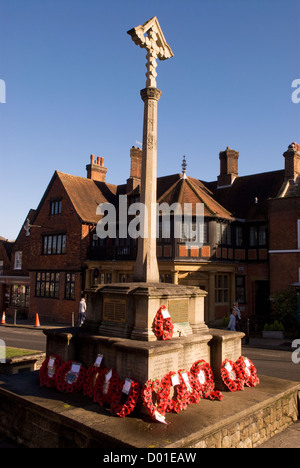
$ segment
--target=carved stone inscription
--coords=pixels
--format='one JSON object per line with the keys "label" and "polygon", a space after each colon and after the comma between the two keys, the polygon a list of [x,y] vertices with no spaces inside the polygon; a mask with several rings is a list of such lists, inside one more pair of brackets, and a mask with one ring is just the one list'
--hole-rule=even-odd
{"label": "carved stone inscription", "polygon": [[105,298],[103,304],[103,320],[111,322],[121,323],[125,323],[126,321],[126,300],[116,299],[111,299]]}
{"label": "carved stone inscription", "polygon": [[189,301],[186,299],[181,299],[177,300],[170,300],[168,303],[168,310],[171,316],[172,322],[175,323],[179,323],[188,322],[188,313]]}

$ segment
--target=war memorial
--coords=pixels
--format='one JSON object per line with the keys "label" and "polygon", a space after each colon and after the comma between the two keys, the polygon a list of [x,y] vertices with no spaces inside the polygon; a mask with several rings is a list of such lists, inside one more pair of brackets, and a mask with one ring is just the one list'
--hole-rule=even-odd
{"label": "war memorial", "polygon": [[[173,58],[173,53],[165,38],[158,20],[155,16],[146,23],[127,31],[134,43],[146,51],[146,87],[140,91],[144,106],[142,158],[141,202],[145,207],[143,225],[146,231],[138,240],[138,250],[133,282],[100,285],[85,291],[87,298],[87,319],[82,327],[44,330],[47,337],[47,364],[43,369],[46,378],[42,386],[37,374],[0,380],[0,397],[3,402],[0,413],[9,437],[15,432],[25,445],[31,447],[73,447],[115,449],[160,448],[171,449],[218,447],[255,447],[293,423],[298,417],[298,384],[263,376],[257,377],[253,364],[242,356],[243,333],[208,328],[204,320],[204,303],[206,292],[195,286],[160,283],[156,251],[156,207],[157,151],[157,125],[158,103],[162,93],[156,86],[157,60],[167,60]],[[122,404],[115,401],[119,411],[109,411],[108,397],[110,384],[115,380],[122,383]],[[98,399],[87,391],[71,391],[76,385],[82,389],[89,377],[92,388],[97,382],[102,377]],[[125,394],[135,401],[130,414],[122,412],[126,405]],[[49,384],[56,371],[60,372],[61,384],[56,388]],[[173,401],[167,413],[161,394],[164,390],[168,392],[166,399]],[[184,403],[176,407],[182,389]],[[238,369],[244,374],[244,380],[238,378]],[[194,382],[199,392],[192,390]]]}

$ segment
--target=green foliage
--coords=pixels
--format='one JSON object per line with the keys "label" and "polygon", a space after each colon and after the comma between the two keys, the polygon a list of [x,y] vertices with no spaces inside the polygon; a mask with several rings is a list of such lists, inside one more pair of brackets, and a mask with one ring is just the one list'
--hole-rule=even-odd
{"label": "green foliage", "polygon": [[272,317],[274,320],[274,322],[281,322],[285,329],[293,329],[296,324],[297,300],[297,295],[295,290],[289,289],[273,296],[271,299],[273,308]]}
{"label": "green foliage", "polygon": [[270,324],[265,324],[264,329],[264,331],[285,331],[284,325],[276,320],[274,323]]}

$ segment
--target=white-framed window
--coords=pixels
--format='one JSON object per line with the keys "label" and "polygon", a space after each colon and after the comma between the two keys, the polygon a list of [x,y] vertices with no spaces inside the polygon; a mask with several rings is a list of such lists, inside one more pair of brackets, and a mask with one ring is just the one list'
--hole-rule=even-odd
{"label": "white-framed window", "polygon": [[15,252],[14,265],[14,269],[17,270],[21,270],[22,268],[22,251],[17,251]]}

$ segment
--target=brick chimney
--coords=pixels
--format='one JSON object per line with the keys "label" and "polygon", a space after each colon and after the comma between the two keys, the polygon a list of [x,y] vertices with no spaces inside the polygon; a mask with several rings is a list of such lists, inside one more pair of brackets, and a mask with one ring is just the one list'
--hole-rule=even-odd
{"label": "brick chimney", "polygon": [[294,142],[289,145],[288,149],[283,155],[285,159],[285,179],[288,180],[295,180],[299,175],[300,177],[300,149],[299,144],[298,144]]}
{"label": "brick chimney", "polygon": [[127,193],[131,191],[137,187],[141,182],[142,159],[142,149],[134,146],[130,149],[131,166],[130,171],[130,177],[127,181]]}
{"label": "brick chimney", "polygon": [[220,174],[218,177],[218,188],[226,187],[231,186],[235,179],[238,175],[238,164],[239,152],[232,150],[228,146],[226,150],[219,153],[220,163]]}
{"label": "brick chimney", "polygon": [[101,182],[105,182],[106,177],[107,169],[104,165],[104,158],[102,157],[98,157],[95,161],[95,156],[92,154],[90,157],[90,164],[86,166],[87,174],[87,178],[92,180]]}

